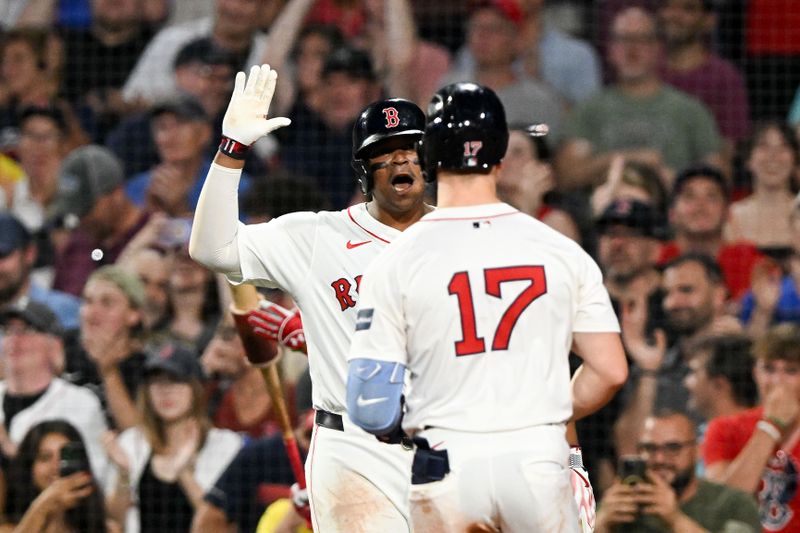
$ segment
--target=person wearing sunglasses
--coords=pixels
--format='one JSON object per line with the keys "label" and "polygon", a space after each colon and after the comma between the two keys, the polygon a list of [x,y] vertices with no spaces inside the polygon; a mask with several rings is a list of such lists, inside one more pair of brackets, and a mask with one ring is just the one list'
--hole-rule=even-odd
{"label": "person wearing sunglasses", "polygon": [[634,483],[617,478],[606,492],[597,514],[595,533],[626,532],[672,532],[689,533],[733,531],[754,533],[761,530],[757,508],[754,499],[746,493],[696,477],[695,468],[697,453],[697,441],[694,422],[684,413],[673,411],[658,411],[647,418],[637,444],[638,455],[646,462],[646,472],[642,482]]}

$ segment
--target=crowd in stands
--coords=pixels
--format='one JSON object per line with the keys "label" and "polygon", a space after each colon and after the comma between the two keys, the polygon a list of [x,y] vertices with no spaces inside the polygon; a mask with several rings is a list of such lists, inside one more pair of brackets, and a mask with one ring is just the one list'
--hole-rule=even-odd
{"label": "crowd in stands", "polygon": [[[302,531],[303,523],[286,502],[292,480],[274,408],[259,371],[247,365],[229,313],[226,281],[190,260],[187,249],[193,212],[218,143],[235,72],[266,62],[280,73],[271,112],[293,121],[249,150],[240,190],[240,220],[259,223],[298,210],[342,209],[363,199],[351,167],[352,126],[361,108],[381,96],[409,98],[425,109],[432,93],[447,82],[474,81],[496,90],[513,128],[498,184],[500,198],[577,241],[598,260],[619,319],[632,375],[612,403],[577,426],[599,505],[597,532],[633,522],[634,531],[800,531],[800,171],[800,6],[789,0],[344,0],[0,0],[0,531]],[[281,362],[301,445],[310,436],[310,383],[303,354],[290,353]],[[648,487],[639,493],[615,474],[619,456],[640,455],[648,461]],[[65,449],[77,452],[83,471],[60,472]],[[276,289],[263,295],[290,309],[295,305]],[[577,16],[571,28],[555,15],[566,12]]]}

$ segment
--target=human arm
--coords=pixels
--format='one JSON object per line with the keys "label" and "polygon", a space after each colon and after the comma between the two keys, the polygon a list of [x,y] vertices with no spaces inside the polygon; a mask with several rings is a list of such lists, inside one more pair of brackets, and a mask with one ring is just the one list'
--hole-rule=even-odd
{"label": "human arm", "polygon": [[79,504],[82,499],[90,495],[95,489],[91,474],[86,472],[78,472],[71,475],[58,479],[51,484],[36,497],[27,510],[17,526],[13,529],[14,533],[39,533],[45,530],[50,522],[54,518]]}
{"label": "human arm", "polygon": [[[787,435],[797,430],[797,422],[800,406],[795,394],[786,385],[778,385],[768,392],[764,401],[764,423],[771,425],[772,429],[762,429],[758,424],[740,452],[731,461],[711,461],[707,458],[706,475],[708,479],[754,494],[759,486],[766,464],[773,455],[778,444],[784,440]],[[712,439],[716,437],[714,432],[717,428],[713,426],[713,421],[706,439]],[[768,421],[773,419],[780,421],[780,426]],[[777,434],[780,438],[776,439]]]}
{"label": "human arm", "polygon": [[573,420],[578,420],[596,411],[608,402],[627,379],[628,370],[624,352],[619,334],[615,332],[576,332],[573,336],[573,351],[582,358],[583,362],[573,376],[572,382]]}
{"label": "human arm", "polygon": [[[237,275],[241,273],[237,243],[238,221],[238,206],[237,189],[244,161],[219,152],[212,164],[202,189],[195,214],[189,245],[189,253],[194,260],[215,271]],[[252,67],[248,77],[242,71],[237,74],[233,93],[224,117],[222,129],[223,137],[247,147],[273,130],[289,124],[290,120],[282,117],[266,119],[278,75],[266,65]]]}
{"label": "human arm", "polygon": [[617,479],[605,492],[600,507],[598,508],[595,525],[595,533],[612,533],[619,524],[631,523],[636,519],[638,508],[635,498],[635,487],[627,484],[623,484]]}
{"label": "human arm", "polygon": [[263,299],[258,307],[248,314],[247,323],[252,329],[253,333],[270,341],[275,341],[292,350],[307,354],[307,349],[304,330],[299,309],[289,310],[275,303]]}
{"label": "human arm", "polygon": [[124,336],[115,335],[112,331],[98,330],[84,336],[82,343],[87,354],[94,364],[101,379],[109,411],[118,429],[126,429],[135,425],[138,419],[138,413],[134,400],[129,393],[119,368],[119,364],[131,354],[131,340]]}
{"label": "human arm", "polygon": [[751,287],[754,305],[746,327],[748,335],[753,338],[757,338],[766,333],[772,323],[775,311],[781,296],[781,274],[780,267],[772,260],[762,260],[755,265],[751,277]]}
{"label": "human arm", "polygon": [[382,48],[385,54],[386,77],[385,82],[389,94],[401,96],[414,100],[417,81],[413,79],[414,71],[410,68],[417,48],[417,36],[412,11],[409,0],[385,0],[383,18],[384,23],[382,30],[377,33],[385,40]]}
{"label": "human arm", "polygon": [[127,511],[132,504],[131,489],[131,462],[126,452],[120,444],[117,435],[109,431],[102,436],[102,444],[110,460],[116,467],[117,474],[113,485],[106,496],[106,507],[109,517],[118,523],[124,524]]}
{"label": "human arm", "polygon": [[197,508],[192,522],[191,533],[235,533],[237,530],[236,524],[229,522],[225,513],[222,509],[207,501],[203,501]]}
{"label": "human arm", "polygon": [[641,483],[636,485],[635,494],[635,499],[643,514],[655,516],[661,519],[671,531],[678,533],[708,533],[708,531],[681,510],[679,500],[673,488],[664,480],[653,472],[648,472],[648,483]]}

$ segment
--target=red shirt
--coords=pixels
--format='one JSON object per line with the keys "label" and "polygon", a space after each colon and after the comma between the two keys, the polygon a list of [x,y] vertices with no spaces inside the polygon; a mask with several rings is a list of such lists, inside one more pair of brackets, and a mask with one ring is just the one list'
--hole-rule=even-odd
{"label": "red shirt", "polygon": [[[800,473],[800,442],[787,453],[778,447],[765,466],[757,494],[761,522],[764,532],[800,532],[800,491],[798,491],[798,477]],[[745,446],[755,430],[756,423],[763,417],[763,407],[757,407],[735,415],[715,418],[709,422],[702,447],[703,460],[707,466],[720,461],[733,461]]]}
{"label": "red shirt", "polygon": [[[721,270],[731,298],[735,300],[743,296],[750,286],[752,270],[757,261],[763,256],[754,245],[748,242],[740,241],[734,243],[726,244],[722,246],[716,258]],[[660,252],[659,265],[663,265],[678,257],[683,253],[678,247],[677,242],[671,241],[663,244]]]}

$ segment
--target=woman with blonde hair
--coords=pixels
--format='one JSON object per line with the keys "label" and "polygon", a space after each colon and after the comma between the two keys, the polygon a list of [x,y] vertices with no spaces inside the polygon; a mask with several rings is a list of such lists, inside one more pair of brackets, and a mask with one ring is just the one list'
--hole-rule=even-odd
{"label": "woman with blonde hair", "polygon": [[145,368],[145,379],[138,392],[139,424],[106,441],[106,448],[119,473],[108,499],[109,514],[125,524],[125,531],[131,533],[153,531],[163,533],[188,531],[195,511],[203,496],[241,447],[241,437],[230,431],[212,428],[206,412],[205,395],[201,381],[202,373],[195,354],[174,344],[168,344],[149,355]]}

